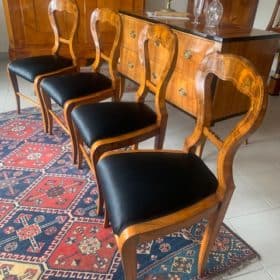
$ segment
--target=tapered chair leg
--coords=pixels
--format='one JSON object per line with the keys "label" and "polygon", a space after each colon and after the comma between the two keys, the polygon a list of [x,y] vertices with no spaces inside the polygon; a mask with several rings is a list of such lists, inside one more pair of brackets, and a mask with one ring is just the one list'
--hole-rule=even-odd
{"label": "tapered chair leg", "polygon": [[104,215],[104,220],[103,224],[104,228],[108,228],[109,226],[109,222],[108,211],[106,206],[106,202],[105,204]]}
{"label": "tapered chair leg", "polygon": [[104,210],[103,211],[104,203],[104,199],[101,191],[99,187],[98,188],[98,183],[96,183],[97,185],[98,191],[98,195],[97,210],[97,214],[98,216],[102,215]]}
{"label": "tapered chair leg", "polygon": [[[82,140],[81,139],[78,131],[75,125],[72,121],[72,132],[70,132],[71,137],[72,137],[76,139],[72,142],[74,144],[75,142],[76,147],[72,149],[76,151],[76,159],[73,158],[74,163],[76,162],[78,169],[80,169],[82,164],[82,152],[81,148],[83,144]],[[72,120],[72,118],[70,119]]]}
{"label": "tapered chair leg", "polygon": [[49,111],[51,108],[51,100],[48,95],[43,93],[45,92],[40,91],[42,92],[40,92],[44,108],[46,116],[46,121],[47,121],[45,130],[46,129],[48,129],[47,132],[51,135],[52,135],[53,123],[53,118],[49,112]]}
{"label": "tapered chair leg", "polygon": [[82,154],[81,149],[79,144],[77,144],[77,165],[78,169],[81,169],[82,163]]}
{"label": "tapered chair leg", "polygon": [[43,100],[41,91],[40,86],[41,79],[37,80],[37,78],[34,82],[34,91],[39,101],[40,105],[41,113],[43,121],[44,128],[44,132],[47,133],[48,133],[49,129],[48,124],[47,109],[46,111],[45,105]]}
{"label": "tapered chair leg", "polygon": [[18,94],[17,94],[19,91],[18,82],[16,74],[15,74],[11,71],[8,69],[7,70],[8,76],[11,82],[14,92],[16,100],[17,108],[17,113],[19,114],[21,113],[20,106],[20,98]]}
{"label": "tapered chair leg", "polygon": [[119,248],[120,254],[121,252],[121,257],[123,266],[124,278],[126,280],[136,280],[137,278],[137,261],[136,248],[136,243],[133,239],[129,239],[124,242],[121,248]]}
{"label": "tapered chair leg", "polygon": [[225,198],[223,203],[217,211],[208,219],[208,223],[205,230],[202,241],[201,240],[201,245],[198,258],[198,273],[200,276],[203,275],[204,269],[205,269],[208,258],[210,251],[212,248],[218,234],[220,228],[224,219],[225,214],[229,204],[231,196],[232,196],[233,190],[227,194],[227,198],[226,199]]}
{"label": "tapered chair leg", "polygon": [[75,130],[73,122],[71,116],[71,112],[74,106],[73,105],[71,106],[66,106],[66,108],[64,110],[64,118],[66,123],[66,127],[68,127],[68,129],[70,136],[71,146],[72,150],[72,154],[73,164],[75,164],[77,163],[78,149],[77,138],[75,135]]}
{"label": "tapered chair leg", "polygon": [[122,99],[125,88],[125,80],[124,76],[121,75],[119,80],[119,84],[117,88],[118,89],[119,97],[118,99],[120,100]]}
{"label": "tapered chair leg", "polygon": [[154,148],[157,149],[162,149],[163,147],[165,136],[166,129],[166,125],[162,125],[162,127],[158,135],[155,136]]}
{"label": "tapered chair leg", "polygon": [[207,141],[206,137],[202,136],[200,141],[196,148],[195,153],[197,156],[201,157],[204,149],[205,143],[206,145],[206,139]]}
{"label": "tapered chair leg", "polygon": [[104,199],[102,191],[100,187],[100,186],[99,182],[98,177],[95,171],[96,170],[96,166],[98,159],[93,155],[92,154],[91,161],[91,167],[90,165],[91,170],[95,177],[96,181],[96,185],[98,192],[98,196],[97,211],[97,215],[102,215],[104,210],[103,211],[104,205]]}

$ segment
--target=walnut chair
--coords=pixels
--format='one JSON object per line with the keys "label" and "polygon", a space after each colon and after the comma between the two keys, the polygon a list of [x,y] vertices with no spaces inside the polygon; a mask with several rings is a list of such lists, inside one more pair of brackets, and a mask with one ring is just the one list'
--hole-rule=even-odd
{"label": "walnut chair", "polygon": [[[267,96],[264,92],[262,78],[256,72],[251,64],[243,58],[231,55],[212,53],[204,58],[201,64],[196,77],[196,84],[198,103],[198,111],[196,125],[192,134],[185,139],[184,151],[161,150],[111,151],[103,154],[97,164],[96,172],[101,191],[103,192],[106,208],[115,236],[117,245],[121,255],[125,280],[136,280],[136,247],[138,243],[148,241],[192,225],[204,218],[208,221],[201,243],[198,259],[198,273],[202,276],[208,256],[226,212],[235,187],[233,179],[233,160],[239,146],[260,124],[265,112],[267,101]],[[211,130],[211,109],[212,97],[206,89],[213,74],[222,80],[231,81],[236,88],[250,99],[250,107],[248,111],[228,135],[223,139]],[[217,175],[216,177],[203,161],[196,153],[204,138],[208,139],[218,148],[217,163]]]}
{"label": "walnut chair", "polygon": [[[132,145],[136,147],[138,143],[151,137],[155,137],[155,148],[162,149],[166,129],[167,115],[165,100],[165,94],[167,85],[173,70],[176,63],[177,51],[177,38],[174,32],[166,26],[161,24],[156,24],[143,28],[139,35],[139,59],[141,63],[141,67],[139,70],[142,76],[138,91],[136,93],[137,98],[136,102],[108,102],[89,104],[78,106],[72,111],[72,117],[76,133],[78,148],[78,165],[80,166],[82,155],[95,175],[95,166],[101,154],[107,151],[126,147]],[[149,58],[151,54],[156,52],[157,56],[164,55],[165,58],[157,69],[157,79],[152,81],[151,69],[154,69],[154,65]],[[154,93],[155,108],[152,108],[144,103],[148,91]],[[101,214],[103,207],[103,202],[102,193],[99,192],[99,201],[96,213]]]}
{"label": "walnut chair", "polygon": [[[74,133],[71,117],[71,112],[76,105],[81,104],[94,103],[112,97],[114,101],[119,101],[119,92],[120,80],[117,74],[117,61],[119,57],[120,40],[122,27],[120,15],[112,10],[105,8],[101,9],[97,8],[92,12],[90,24],[92,35],[94,41],[96,52],[91,72],[76,72],[58,76],[49,77],[43,80],[41,84],[41,92],[44,103],[48,121],[49,133],[52,134],[53,123],[53,119],[63,128],[65,132],[69,134],[71,138],[73,154],[73,161],[76,162],[77,154]],[[114,30],[112,37],[113,41],[110,45],[110,49],[103,47],[102,43],[104,31],[104,26],[111,26]],[[100,72],[100,67],[103,62],[108,63],[110,78]],[[64,110],[62,117],[56,110],[52,108],[52,101]]]}
{"label": "walnut chair", "polygon": [[[51,0],[48,7],[48,13],[49,19],[54,35],[55,42],[50,55],[34,56],[24,58],[20,58],[10,62],[7,67],[7,71],[13,87],[16,99],[18,113],[20,113],[20,96],[34,105],[41,108],[45,131],[48,131],[47,120],[40,93],[40,83],[43,78],[48,76],[75,71],[76,67],[76,57],[73,48],[73,40],[77,30],[78,22],[78,8],[74,0]],[[58,22],[58,18],[63,18],[66,12],[71,18],[72,25],[67,39],[61,35]],[[35,97],[33,98],[19,91],[18,78],[16,77],[20,77],[34,84]],[[70,58],[65,57],[60,54],[61,47],[63,44],[68,46]]]}

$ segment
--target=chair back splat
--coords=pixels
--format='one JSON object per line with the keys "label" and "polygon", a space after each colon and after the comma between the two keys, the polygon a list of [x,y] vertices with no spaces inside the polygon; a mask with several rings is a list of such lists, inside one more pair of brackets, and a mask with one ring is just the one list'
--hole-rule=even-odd
{"label": "chair back splat", "polygon": [[[126,280],[137,280],[137,247],[139,243],[152,240],[190,226],[205,219],[205,228],[202,238],[198,256],[197,270],[199,275],[203,275],[209,253],[213,245],[224,218],[235,187],[233,179],[233,160],[238,148],[244,141],[261,123],[267,106],[267,96],[264,92],[263,81],[249,61],[244,58],[229,54],[211,53],[204,58],[196,76],[196,86],[198,101],[198,109],[196,125],[192,134],[186,138],[183,151],[161,150],[111,151],[103,154],[97,164],[96,171],[101,191],[104,196],[105,205],[122,259],[123,269]],[[225,137],[220,137],[212,130],[211,123],[212,97],[210,84],[214,75],[225,81],[230,81],[237,88],[237,93],[246,95],[250,99],[249,111],[239,119],[235,119],[237,123],[228,133]],[[210,140],[218,148],[217,161],[217,172],[216,177],[199,155],[206,140]]]}
{"label": "chair back splat", "polygon": [[98,27],[100,25],[104,25],[108,24],[112,26],[121,26],[121,20],[119,14],[113,13],[108,9],[102,8],[102,16],[99,8],[96,12],[92,14],[91,21],[91,31],[95,46],[96,51],[95,56],[95,60],[92,66],[94,71],[98,71],[101,65],[103,59],[108,63],[109,71],[110,76],[113,84],[113,88],[118,88],[117,81],[120,82],[117,78],[117,64],[120,53],[120,44],[121,34],[122,28],[116,28],[114,34],[114,40],[108,54],[102,49],[106,50],[106,47],[102,46],[100,41],[101,33]]}
{"label": "chair back splat", "polygon": [[[55,0],[50,2],[48,9],[48,13],[51,26],[54,33],[55,38],[55,42],[52,51],[53,54],[58,55],[60,50],[61,44],[65,44],[68,46],[71,57],[75,65],[77,64],[77,58],[73,48],[73,43],[76,32],[78,25],[79,15],[78,8],[75,2],[74,1],[64,0]],[[70,26],[70,30],[68,38],[64,38],[61,33],[58,27],[59,25],[56,18],[56,12],[60,12],[61,13],[63,12],[72,15],[73,19],[73,23],[71,27]]]}
{"label": "chair back splat", "polygon": [[[161,25],[144,26],[139,36],[138,46],[139,52],[139,59],[142,69],[141,74],[142,74],[139,88],[137,92],[137,97],[138,101],[143,102],[148,91],[149,91],[155,94],[155,109],[157,113],[159,123],[167,121],[167,115],[165,98],[167,86],[177,61],[177,38]],[[155,75],[156,69],[155,70],[156,64],[152,62],[151,58],[155,53],[161,54],[162,62],[161,60],[162,65],[161,69],[157,69],[158,75]]]}

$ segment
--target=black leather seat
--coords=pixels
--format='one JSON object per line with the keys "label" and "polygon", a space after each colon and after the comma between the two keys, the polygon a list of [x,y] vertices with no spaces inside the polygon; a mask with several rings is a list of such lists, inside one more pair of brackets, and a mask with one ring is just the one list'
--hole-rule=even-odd
{"label": "black leather seat", "polygon": [[55,55],[47,55],[44,56],[29,57],[15,60],[8,64],[8,69],[17,75],[30,82],[34,82],[35,78],[37,76],[59,70],[73,65],[72,59],[70,59]]}
{"label": "black leather seat", "polygon": [[95,141],[107,138],[113,137],[144,128],[155,123],[157,118],[156,113],[145,104],[133,102],[107,102],[101,103],[88,104],[78,107],[73,110],[71,115],[74,123],[78,130],[82,139],[89,148]]}
{"label": "black leather seat", "polygon": [[216,192],[218,184],[217,179],[199,157],[193,154],[158,152],[139,152],[137,153],[121,153],[106,157],[98,162],[97,167],[97,173],[108,211],[109,219],[115,234],[119,235],[123,230],[129,226],[169,214],[189,206],[206,197]]}
{"label": "black leather seat", "polygon": [[91,72],[87,73],[83,72],[78,72],[65,75],[49,77],[44,79],[41,83],[41,87],[44,93],[48,95],[52,99],[59,105],[63,107],[66,101],[72,99],[81,97],[86,96],[92,93],[101,91],[112,87],[112,81],[107,77],[99,73],[95,72]]}

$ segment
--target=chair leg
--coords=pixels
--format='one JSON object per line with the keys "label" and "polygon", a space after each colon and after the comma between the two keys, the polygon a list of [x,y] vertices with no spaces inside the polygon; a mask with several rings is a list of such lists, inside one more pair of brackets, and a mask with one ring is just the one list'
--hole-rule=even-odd
{"label": "chair leg", "polygon": [[105,205],[104,216],[104,220],[103,224],[104,228],[108,228],[109,226],[109,222],[108,211],[106,206],[106,202]]}
{"label": "chair leg", "polygon": [[207,141],[206,137],[203,137],[200,141],[199,145],[196,147],[195,154],[200,157],[201,157],[204,149],[205,143],[206,145],[206,139]]}
{"label": "chair leg", "polygon": [[77,147],[78,145],[77,150],[77,165],[78,169],[81,169],[82,163],[82,153],[80,148],[78,144]]}
{"label": "chair leg", "polygon": [[230,194],[229,192],[223,203],[220,207],[209,219],[202,239],[198,258],[198,275],[202,277],[207,262],[210,251],[215,241],[221,225],[222,223],[232,195],[233,191]]}
{"label": "chair leg", "polygon": [[99,183],[98,176],[96,173],[96,168],[99,156],[98,158],[98,154],[99,154],[98,150],[94,150],[96,151],[91,151],[90,162],[90,166],[91,170],[95,177],[97,190],[98,190],[98,196],[97,211],[97,215],[101,215],[103,214],[104,200],[101,188]]}
{"label": "chair leg", "polygon": [[79,134],[78,130],[77,130],[75,125],[73,122],[74,134],[76,146],[76,152],[77,150],[76,158],[76,162],[78,169],[81,169],[83,155],[82,154],[82,149],[81,151],[83,144],[83,143]]}
{"label": "chair leg", "polygon": [[[137,144],[132,145],[131,148],[133,150],[138,150],[139,144],[140,143],[135,143]],[[127,150],[129,150],[129,147],[127,147]]]}
{"label": "chair leg", "polygon": [[121,256],[122,263],[124,275],[124,279],[127,280],[136,280],[137,278],[137,255],[136,253],[137,245],[134,239],[129,239],[125,241],[124,242],[121,248],[119,248],[119,249]]}
{"label": "chair leg", "polygon": [[166,131],[165,127],[161,129],[159,133],[155,136],[154,148],[157,149],[162,149],[163,147],[165,136],[165,129]]}
{"label": "chair leg", "polygon": [[46,110],[42,95],[44,95],[43,94],[40,88],[40,84],[41,80],[35,80],[34,85],[34,90],[39,101],[41,111],[42,119],[43,119],[44,131],[46,133],[48,133],[49,130],[48,125],[49,122],[48,121],[47,110]]}
{"label": "chair leg", "polygon": [[77,137],[75,136],[76,132],[71,116],[71,111],[72,111],[74,106],[72,105],[70,106],[66,106],[66,108],[64,108],[64,118],[66,123],[66,127],[67,127],[69,132],[71,143],[72,152],[72,156],[73,164],[76,164],[77,162],[77,154],[78,154],[77,150],[79,149],[77,143]]}
{"label": "chair leg", "polygon": [[48,131],[47,131],[51,136],[53,133],[53,118],[49,111],[52,108],[51,101],[50,97],[42,92],[41,98],[42,96],[42,101],[44,105],[46,117],[46,123],[47,121],[46,128],[44,129],[48,128]]}
{"label": "chair leg", "polygon": [[[103,214],[104,200],[101,190],[98,183],[97,178],[96,180],[96,184],[98,191],[98,195],[97,210],[97,215],[100,216]],[[105,213],[106,215],[106,212]]]}
{"label": "chair leg", "polygon": [[125,78],[121,75],[119,82],[119,84],[116,88],[117,92],[118,90],[118,96],[119,94],[118,99],[120,101],[122,99],[125,88]]}
{"label": "chair leg", "polygon": [[19,92],[18,82],[16,74],[11,71],[8,68],[7,70],[8,76],[11,82],[14,92],[16,100],[17,109],[17,113],[19,114],[21,113],[20,106],[20,97],[17,93]]}

